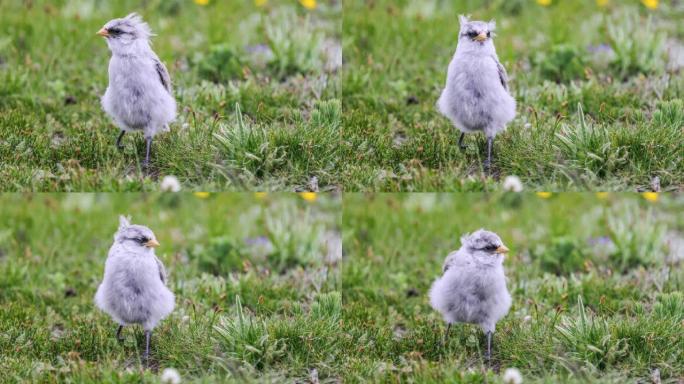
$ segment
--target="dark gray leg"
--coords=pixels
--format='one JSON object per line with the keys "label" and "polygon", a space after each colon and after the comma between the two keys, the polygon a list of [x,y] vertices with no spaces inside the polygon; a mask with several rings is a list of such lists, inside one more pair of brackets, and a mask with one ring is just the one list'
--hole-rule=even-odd
{"label": "dark gray leg", "polygon": [[487,172],[489,172],[491,168],[491,155],[493,142],[493,138],[489,137],[487,139],[487,158],[484,164],[484,167]]}
{"label": "dark gray leg", "polygon": [[124,149],[124,147],[121,143],[121,141],[125,133],[126,132],[122,130],[119,135],[117,139],[116,144],[117,149],[122,150]]}
{"label": "dark gray leg", "polygon": [[116,337],[117,341],[121,342],[125,340],[123,339],[125,338],[121,337],[121,332],[123,328],[123,325],[119,325],[119,326],[116,333]]}
{"label": "dark gray leg", "polygon": [[448,323],[445,333],[443,341],[444,346],[446,346],[448,340],[451,324],[452,323]]}
{"label": "dark gray leg", "polygon": [[151,338],[151,331],[145,331],[146,343],[146,347],[145,352],[143,356],[146,361],[149,359],[150,340]]}
{"label": "dark gray leg", "polygon": [[465,150],[466,148],[466,147],[463,143],[464,138],[465,134],[464,132],[461,132],[458,142],[458,145],[461,150]]}
{"label": "dark gray leg", "polygon": [[485,359],[488,361],[490,360],[491,356],[491,342],[492,332],[490,331],[486,333],[487,337],[487,351],[485,355]]}
{"label": "dark gray leg", "polygon": [[146,138],[146,157],[143,163],[143,167],[146,168],[150,167],[149,166],[150,158],[150,153],[152,142],[152,138],[150,137],[148,138]]}

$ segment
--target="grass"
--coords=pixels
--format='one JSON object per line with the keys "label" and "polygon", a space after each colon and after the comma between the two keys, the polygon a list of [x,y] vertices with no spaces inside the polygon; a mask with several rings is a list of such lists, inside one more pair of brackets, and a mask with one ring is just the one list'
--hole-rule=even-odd
{"label": "grass", "polygon": [[[235,193],[217,194],[120,193],[8,194],[0,195],[0,348],[0,368],[5,374],[2,382],[156,382],[165,368],[177,368],[185,382],[500,382],[504,369],[516,367],[528,382],[619,382],[646,381],[657,374],[664,383],[684,378],[684,283],[682,245],[684,239],[683,196],[661,193],[654,202],[638,194],[556,193],[545,199],[535,194],[374,194],[316,195]],[[140,361],[144,337],[139,325],[125,328],[123,344],[115,340],[116,324],[92,304],[119,214],[130,214],[133,222],[149,225],[161,243],[157,253],[169,272],[169,286],[176,295],[176,309],[154,332],[150,366],[146,369]],[[427,293],[447,253],[459,247],[459,235],[482,227],[498,232],[511,251],[505,262],[513,304],[510,313],[498,323],[490,366],[482,359],[484,337],[477,326],[456,325],[446,346],[441,342],[446,324],[428,304]]]}
{"label": "grass", "polygon": [[[339,189],[338,153],[341,108],[339,75],[341,26],[340,7],[337,2],[321,2],[311,11],[295,3],[275,2],[259,8],[252,2],[211,2],[206,7],[182,0],[140,2],[131,0],[105,4],[96,0],[66,1],[7,1],[0,3],[0,105],[0,175],[3,191],[151,191],[159,189],[158,181],[168,174],[176,176],[186,190],[275,190],[290,191]],[[107,21],[135,11],[141,14],[156,34],[152,46],[170,70],[179,114],[170,131],[155,138],[151,172],[140,171],[145,142],[140,135],[127,135],[122,153],[114,147],[118,130],[99,105],[108,82],[107,67],[111,55],[104,41],[94,33]],[[235,130],[250,138],[226,145]]]}
{"label": "grass", "polygon": [[[678,22],[684,14],[681,2],[661,1],[658,10],[649,10],[636,0],[613,2],[603,9],[591,1],[556,1],[546,8],[529,1],[372,1],[352,0],[344,2],[343,27],[345,62],[342,77],[343,118],[342,183],[346,191],[476,191],[501,189],[500,180],[511,174],[520,177],[528,190],[569,191],[603,190],[608,191],[681,190],[684,185],[683,120],[680,112],[684,97],[684,84],[677,52],[684,42],[684,27]],[[447,66],[455,49],[459,14],[472,14],[473,20],[497,20],[496,48],[501,61],[508,71],[512,93],[518,102],[517,117],[495,141],[492,177],[485,176],[482,165],[487,144],[482,134],[468,135],[463,153],[457,148],[458,130],[436,111],[435,104],[445,80]],[[660,121],[653,116],[670,116]]]}
{"label": "grass", "polygon": [[[515,367],[521,371],[525,382],[652,382],[654,374],[663,382],[676,382],[684,377],[684,280],[681,244],[684,228],[681,212],[684,202],[681,195],[662,195],[658,202],[650,202],[635,194],[611,194],[599,197],[593,194],[563,193],[544,199],[532,194],[425,194],[345,194],[343,219],[344,261],[342,276],[344,307],[345,372],[343,382],[451,382],[456,383],[501,382],[504,369]],[[489,367],[483,359],[484,336],[478,326],[461,325],[453,326],[448,344],[442,344],[445,325],[440,315],[430,308],[427,296],[430,285],[440,273],[443,260],[449,252],[460,247],[459,236],[483,227],[497,232],[512,251],[504,262],[513,303],[509,314],[500,321],[494,334],[492,363]],[[636,246],[639,259],[631,259]]]}
{"label": "grass", "polygon": [[[270,194],[264,197],[251,194],[211,194],[207,199],[188,194],[5,194],[1,196],[0,231],[0,362],[4,382],[158,382],[162,369],[177,368],[185,382],[224,382],[305,381],[316,374],[321,381],[333,381],[340,376],[339,328],[342,309],[339,274],[341,209],[339,196],[327,194],[309,202],[294,194]],[[176,293],[176,310],[158,326],[153,335],[150,369],[144,369],[140,361],[145,339],[139,325],[124,328],[125,341],[120,344],[115,339],[116,323],[94,307],[93,296],[102,276],[105,258],[118,224],[118,214],[131,214],[133,223],[148,224],[161,243],[156,253],[166,265],[171,289]],[[220,259],[220,269],[206,260],[230,254],[235,257]],[[232,244],[232,252],[217,251],[217,244]],[[289,244],[298,244],[295,254]]]}

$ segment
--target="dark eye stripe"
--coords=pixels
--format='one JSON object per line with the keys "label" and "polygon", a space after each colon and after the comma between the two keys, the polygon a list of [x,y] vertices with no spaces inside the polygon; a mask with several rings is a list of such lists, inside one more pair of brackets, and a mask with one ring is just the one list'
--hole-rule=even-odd
{"label": "dark eye stripe", "polygon": [[150,239],[146,237],[142,236],[144,237],[138,237],[130,239],[141,244],[147,243]]}
{"label": "dark eye stripe", "polygon": [[115,28],[110,28],[106,30],[112,35],[120,35],[124,33],[121,29],[117,28],[113,27]]}

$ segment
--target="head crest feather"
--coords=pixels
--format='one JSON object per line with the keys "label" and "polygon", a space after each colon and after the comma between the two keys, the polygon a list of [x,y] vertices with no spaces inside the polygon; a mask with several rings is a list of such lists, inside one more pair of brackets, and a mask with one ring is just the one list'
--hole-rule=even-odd
{"label": "head crest feather", "polygon": [[127,217],[123,215],[120,215],[119,218],[119,229],[123,229],[129,226],[130,226],[130,217]]}
{"label": "head crest feather", "polygon": [[124,21],[128,22],[131,26],[135,28],[139,36],[139,37],[148,38],[153,35],[151,29],[148,24],[142,18],[138,13],[134,12],[123,18]]}

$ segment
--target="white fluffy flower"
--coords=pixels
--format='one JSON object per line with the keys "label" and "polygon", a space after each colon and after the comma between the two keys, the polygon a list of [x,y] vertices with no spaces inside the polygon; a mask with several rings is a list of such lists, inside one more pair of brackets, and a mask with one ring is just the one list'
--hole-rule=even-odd
{"label": "white fluffy flower", "polygon": [[162,179],[161,186],[160,186],[162,191],[174,192],[178,192],[181,190],[181,186],[179,181],[177,177],[173,176],[169,175],[171,176],[166,176]]}
{"label": "white fluffy flower", "polygon": [[523,186],[521,181],[519,177],[515,176],[511,175],[513,176],[508,176],[504,179],[503,186],[504,190],[509,191],[516,192],[520,192],[523,190]]}
{"label": "white fluffy flower", "polygon": [[507,368],[504,373],[503,378],[503,382],[506,384],[520,384],[524,381],[523,380],[522,376],[519,370],[515,368]]}
{"label": "white fluffy flower", "polygon": [[163,370],[161,377],[161,382],[164,383],[173,384],[177,384],[181,383],[181,378],[179,373],[176,369],[172,368],[167,368]]}

